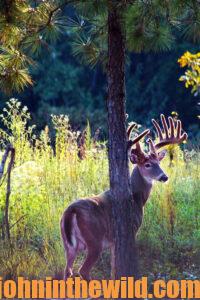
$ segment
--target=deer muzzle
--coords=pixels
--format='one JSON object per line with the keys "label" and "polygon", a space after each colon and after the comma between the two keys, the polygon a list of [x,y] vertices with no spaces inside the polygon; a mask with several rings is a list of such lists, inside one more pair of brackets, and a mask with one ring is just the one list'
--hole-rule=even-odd
{"label": "deer muzzle", "polygon": [[160,182],[164,182],[168,181],[168,176],[164,174],[162,175],[161,176],[159,179]]}

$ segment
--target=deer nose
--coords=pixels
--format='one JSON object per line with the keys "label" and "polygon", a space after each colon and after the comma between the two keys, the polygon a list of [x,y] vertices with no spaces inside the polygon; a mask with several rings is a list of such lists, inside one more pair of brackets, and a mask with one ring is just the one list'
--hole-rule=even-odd
{"label": "deer nose", "polygon": [[165,174],[161,176],[159,180],[159,181],[164,182],[165,182],[169,179],[168,178]]}

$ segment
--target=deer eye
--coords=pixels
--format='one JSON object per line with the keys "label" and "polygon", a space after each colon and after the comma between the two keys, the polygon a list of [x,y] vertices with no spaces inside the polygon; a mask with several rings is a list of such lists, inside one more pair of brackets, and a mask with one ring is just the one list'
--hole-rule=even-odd
{"label": "deer eye", "polygon": [[146,168],[150,168],[151,166],[151,164],[150,163],[146,163],[145,166]]}

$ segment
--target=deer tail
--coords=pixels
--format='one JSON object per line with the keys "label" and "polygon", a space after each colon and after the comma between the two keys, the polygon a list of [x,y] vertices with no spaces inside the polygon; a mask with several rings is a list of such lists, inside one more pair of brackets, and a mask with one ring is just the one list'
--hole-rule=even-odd
{"label": "deer tail", "polygon": [[62,217],[61,222],[61,232],[64,244],[65,246],[66,242],[70,245],[73,246],[72,235],[72,219],[75,212],[73,206],[69,206],[65,211]]}

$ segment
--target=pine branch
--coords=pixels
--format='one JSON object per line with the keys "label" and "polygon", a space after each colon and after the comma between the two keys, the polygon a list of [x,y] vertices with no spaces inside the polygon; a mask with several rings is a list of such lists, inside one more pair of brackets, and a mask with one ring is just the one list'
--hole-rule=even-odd
{"label": "pine branch", "polygon": [[67,1],[63,1],[65,2],[61,4],[56,7],[49,12],[49,14],[47,22],[37,30],[35,31],[31,31],[29,35],[27,35],[21,40],[19,44],[19,48],[23,45],[27,38],[32,37],[34,33],[36,35],[43,31],[47,27],[51,24],[52,19],[55,13],[59,10],[63,8],[67,5],[72,4],[78,2],[78,0],[65,0]]}
{"label": "pine branch", "polygon": [[66,0],[68,1],[63,1],[65,2],[61,4],[51,11],[50,11],[48,19],[45,25],[40,28],[37,32],[38,33],[45,29],[51,22],[52,20],[52,16],[53,18],[54,13],[63,8],[67,5],[77,1],[78,0]]}

